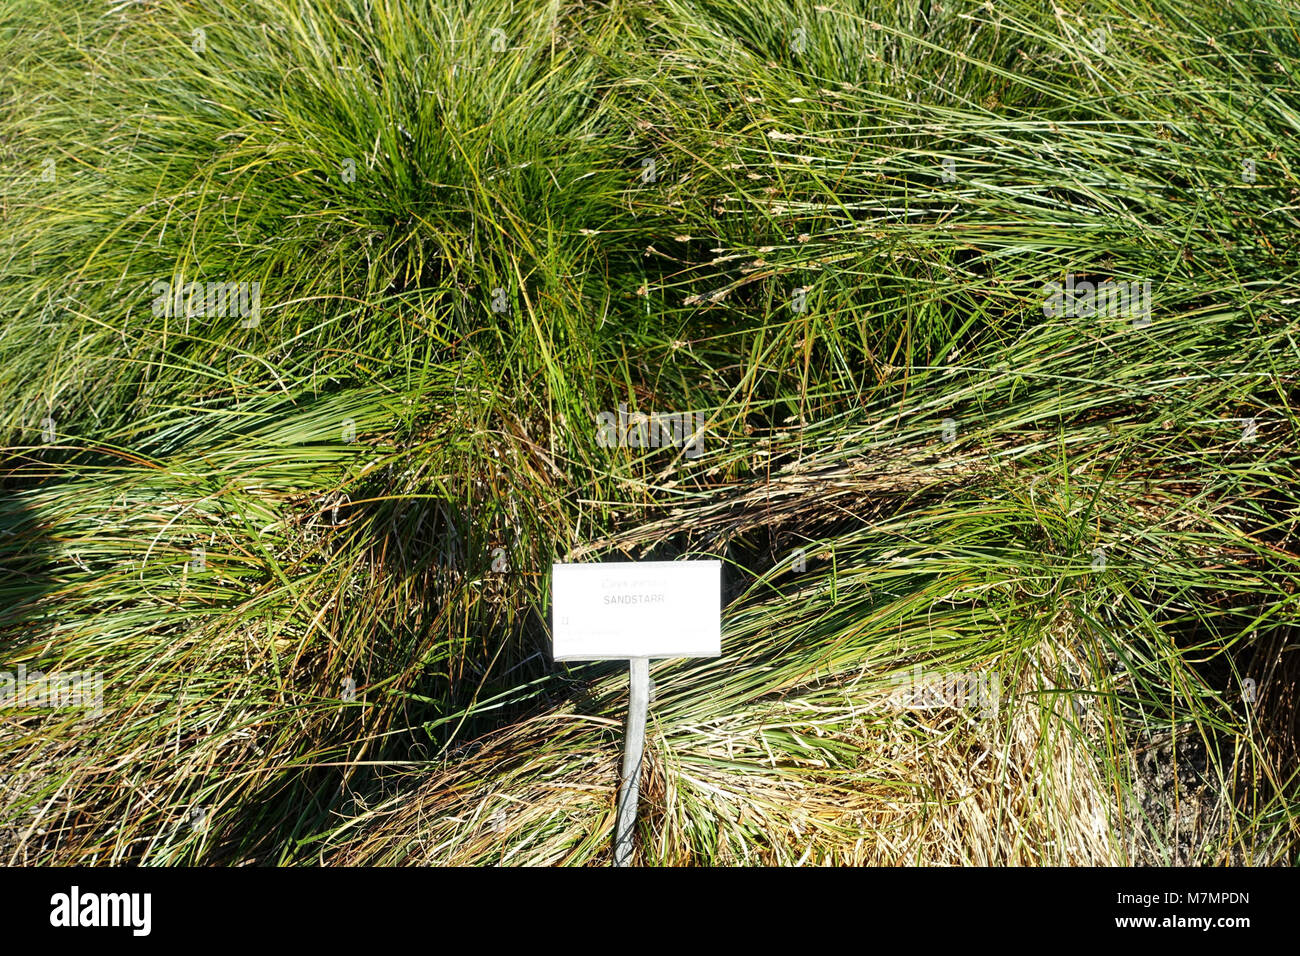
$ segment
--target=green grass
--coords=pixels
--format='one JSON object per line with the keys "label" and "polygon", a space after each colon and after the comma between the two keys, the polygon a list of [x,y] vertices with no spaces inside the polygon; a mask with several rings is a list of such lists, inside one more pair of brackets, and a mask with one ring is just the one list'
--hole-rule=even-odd
{"label": "green grass", "polygon": [[[104,713],[0,709],[0,860],[55,864],[608,863],[626,683],[619,664],[555,665],[549,658],[549,572],[552,561],[719,556],[726,563],[722,658],[656,663],[639,859],[644,863],[1296,863],[1299,435],[1295,399],[1300,360],[1300,15],[1283,3],[915,4],[655,1],[540,6],[375,0],[102,3],[13,0],[0,14],[0,668],[103,673]],[[892,679],[918,666],[998,676],[1006,693],[994,719],[957,708],[904,712],[881,703]],[[704,411],[704,453],[600,446],[596,415],[620,405],[647,412]],[[1152,284],[1151,324],[1116,315],[1045,316],[1045,286],[1068,275]],[[157,314],[156,282],[259,282],[260,317]]]}

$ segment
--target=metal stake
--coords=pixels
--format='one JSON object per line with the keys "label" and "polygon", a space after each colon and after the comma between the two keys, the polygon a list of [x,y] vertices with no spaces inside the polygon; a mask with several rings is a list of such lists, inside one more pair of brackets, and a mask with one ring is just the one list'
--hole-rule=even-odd
{"label": "metal stake", "polygon": [[621,782],[618,796],[614,850],[614,865],[618,867],[629,866],[634,846],[639,786],[644,748],[649,689],[648,657],[630,658],[630,694]]}

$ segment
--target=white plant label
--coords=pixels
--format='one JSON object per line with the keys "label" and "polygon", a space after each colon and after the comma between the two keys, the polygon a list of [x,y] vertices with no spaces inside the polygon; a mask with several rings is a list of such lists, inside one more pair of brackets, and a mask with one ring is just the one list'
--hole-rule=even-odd
{"label": "white plant label", "polygon": [[721,562],[716,560],[693,561],[553,564],[553,655],[555,660],[581,660],[720,656]]}

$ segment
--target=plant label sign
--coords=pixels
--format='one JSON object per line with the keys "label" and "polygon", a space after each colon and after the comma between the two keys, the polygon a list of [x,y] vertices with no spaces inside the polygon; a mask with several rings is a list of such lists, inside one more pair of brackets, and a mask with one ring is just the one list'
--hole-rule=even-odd
{"label": "plant label sign", "polygon": [[553,655],[555,660],[581,660],[720,656],[721,562],[716,560],[689,561],[553,564]]}

